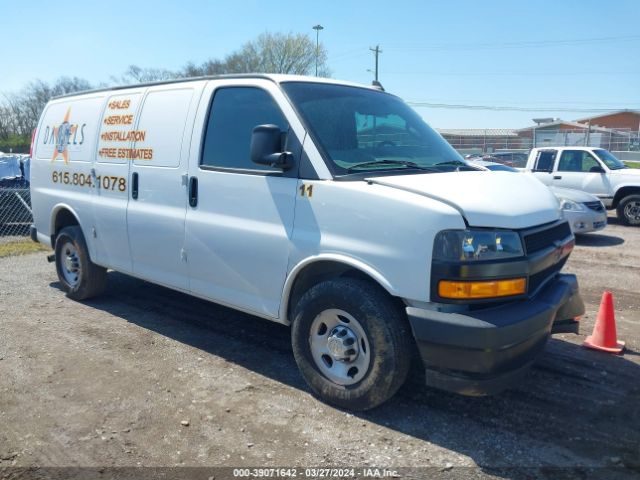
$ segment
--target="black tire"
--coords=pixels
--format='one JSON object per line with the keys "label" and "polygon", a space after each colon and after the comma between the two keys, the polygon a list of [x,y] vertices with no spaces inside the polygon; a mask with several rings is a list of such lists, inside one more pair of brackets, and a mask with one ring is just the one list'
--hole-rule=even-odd
{"label": "black tire", "polygon": [[[106,269],[95,264],[91,261],[83,234],[79,226],[70,226],[62,229],[56,238],[55,249],[56,268],[59,280],[68,297],[74,300],[84,300],[98,295],[103,292],[106,284]],[[74,272],[76,280],[72,279]]]}
{"label": "black tire", "polygon": [[[302,296],[294,310],[292,326],[292,342],[294,357],[304,378],[316,395],[325,402],[346,409],[362,411],[376,407],[391,398],[406,380],[411,361],[412,343],[409,326],[403,312],[392,300],[388,293],[375,284],[353,278],[339,278],[317,284]],[[312,326],[321,313],[335,310],[344,311],[359,322],[358,328],[364,330],[369,348],[369,363],[365,375],[355,383],[346,386],[336,383],[320,370],[312,352]],[[363,356],[363,350],[356,353]]]}
{"label": "black tire", "polygon": [[617,218],[625,225],[629,225],[636,226],[640,225],[640,195],[636,194],[632,194],[625,197],[620,201],[617,207]]}

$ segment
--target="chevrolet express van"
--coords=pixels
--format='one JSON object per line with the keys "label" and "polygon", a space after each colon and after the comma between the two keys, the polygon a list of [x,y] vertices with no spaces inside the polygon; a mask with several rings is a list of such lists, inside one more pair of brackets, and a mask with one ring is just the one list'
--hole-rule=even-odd
{"label": "chevrolet express van", "polygon": [[553,329],[574,330],[584,310],[575,276],[559,273],[574,246],[574,238],[553,194],[536,179],[507,173],[475,171],[464,164],[457,152],[398,97],[372,88],[325,79],[272,75],[244,75],[203,78],[98,90],[56,98],[48,103],[37,126],[32,167],[32,194],[34,221],[31,238],[55,248],[55,263],[60,282],[70,299],[84,300],[103,291],[109,268],[292,327],[293,356],[310,388],[325,402],[351,409],[370,409],[389,399],[406,380],[413,355],[421,360],[428,385],[465,394],[488,394],[509,386],[539,355]]}

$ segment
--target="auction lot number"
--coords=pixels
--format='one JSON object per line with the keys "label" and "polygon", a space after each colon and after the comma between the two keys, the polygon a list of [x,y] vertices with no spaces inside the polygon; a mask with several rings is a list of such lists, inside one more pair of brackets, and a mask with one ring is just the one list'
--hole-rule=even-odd
{"label": "auction lot number", "polygon": [[233,469],[233,476],[242,478],[263,477],[261,478],[277,477],[282,478],[286,477],[295,478],[299,476],[301,478],[350,478],[355,477],[355,469],[351,468],[307,468],[303,469],[291,468],[243,468],[243,469]]}

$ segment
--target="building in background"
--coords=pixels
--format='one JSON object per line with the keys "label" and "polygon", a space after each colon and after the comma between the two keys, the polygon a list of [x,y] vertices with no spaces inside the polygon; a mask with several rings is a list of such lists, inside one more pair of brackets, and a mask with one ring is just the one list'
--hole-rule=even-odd
{"label": "building in background", "polygon": [[576,122],[583,124],[588,124],[595,125],[611,129],[626,130],[640,132],[640,111],[636,110],[621,110],[618,111],[576,120]]}
{"label": "building in background", "polygon": [[[527,151],[533,147],[556,146],[589,146],[600,147],[615,152],[640,152],[640,111],[632,110],[623,110],[571,121],[567,121],[557,118],[537,118],[533,120],[536,125],[519,129],[438,129],[441,135],[455,148],[463,154],[474,153],[491,153],[501,151]],[[635,155],[627,157],[635,159]]]}

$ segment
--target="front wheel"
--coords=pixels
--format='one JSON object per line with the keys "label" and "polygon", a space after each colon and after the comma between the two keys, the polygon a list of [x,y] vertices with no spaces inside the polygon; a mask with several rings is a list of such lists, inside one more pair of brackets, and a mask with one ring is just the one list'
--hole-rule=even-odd
{"label": "front wheel", "polygon": [[402,312],[385,291],[376,285],[355,278],[340,278],[317,284],[302,296],[294,311],[292,329],[292,342],[295,359],[303,376],[313,391],[324,401],[340,407],[355,410],[366,410],[378,406],[393,396],[406,379],[409,369],[412,349],[408,325]]}
{"label": "front wheel", "polygon": [[70,226],[62,229],[56,238],[55,249],[56,270],[61,284],[68,297],[78,301],[90,298],[103,292],[106,282],[106,269],[95,264],[91,261],[83,234],[79,226]]}
{"label": "front wheel", "polygon": [[617,217],[624,225],[640,225],[640,195],[628,195],[619,202],[617,209]]}

